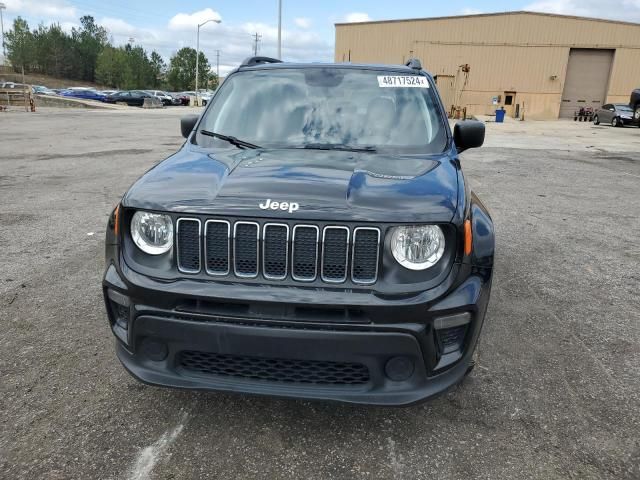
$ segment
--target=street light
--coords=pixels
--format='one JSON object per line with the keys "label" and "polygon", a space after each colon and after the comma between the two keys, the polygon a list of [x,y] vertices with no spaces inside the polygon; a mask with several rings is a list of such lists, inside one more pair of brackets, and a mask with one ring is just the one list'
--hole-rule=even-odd
{"label": "street light", "polygon": [[196,61],[196,77],[195,81],[196,99],[196,106],[200,106],[199,97],[198,85],[199,73],[199,35],[200,27],[210,22],[221,24],[221,20],[217,19],[209,19],[202,23],[197,25],[197,38]]}
{"label": "street light", "polygon": [[281,50],[282,44],[281,39],[281,35],[282,13],[282,0],[278,0],[278,39],[277,54],[277,58],[281,60],[282,58],[282,54]]}
{"label": "street light", "polygon": [[0,26],[2,37],[3,59],[3,66],[6,62],[6,50],[4,32],[3,20],[2,11],[4,9],[6,9],[6,5],[4,3],[0,2]]}

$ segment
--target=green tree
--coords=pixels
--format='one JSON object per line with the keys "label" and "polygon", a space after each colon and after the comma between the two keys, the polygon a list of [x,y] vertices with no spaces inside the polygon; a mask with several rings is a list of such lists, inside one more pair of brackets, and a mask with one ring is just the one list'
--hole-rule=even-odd
{"label": "green tree", "polygon": [[103,84],[123,89],[157,88],[163,81],[166,71],[166,65],[158,52],[152,52],[151,59],[142,47],[129,45],[122,47],[115,47],[108,42],[108,34],[105,28],[96,23],[92,16],[83,16],[80,20],[81,27],[72,29],[71,34],[64,32],[58,24],[47,26],[41,23],[36,30],[30,31],[28,23],[20,17],[14,20],[13,28],[6,35],[7,57],[18,72],[23,66],[26,72],[35,71],[62,78],[85,80],[89,82],[97,81]]}
{"label": "green tree", "polygon": [[[171,59],[167,75],[167,82],[171,89],[175,91],[191,90],[195,89],[196,50],[189,47],[184,47],[177,52]],[[209,62],[203,52],[200,52],[198,59],[199,83],[199,88],[207,87],[211,79],[210,66]]]}
{"label": "green tree", "polygon": [[106,45],[98,57],[96,64],[95,76],[96,82],[112,87],[119,88],[125,88],[125,77],[129,77],[132,75],[128,72],[129,66],[127,60],[127,55],[123,48],[115,48],[110,45]]}
{"label": "green tree", "polygon": [[161,55],[154,50],[151,54],[150,60],[152,77],[152,87],[157,88],[163,83],[166,73],[167,67],[165,62]]}
{"label": "green tree", "polygon": [[71,35],[74,41],[75,50],[77,53],[76,61],[74,67],[77,78],[88,81],[94,81],[95,77],[95,72],[98,56],[107,43],[107,32],[105,28],[97,24],[92,16],[87,15],[80,18],[81,27],[79,29],[73,28]]}
{"label": "green tree", "polygon": [[9,61],[16,71],[20,71],[23,67],[26,73],[31,71],[31,66],[35,60],[34,37],[29,28],[27,21],[18,16],[13,23],[13,28],[5,33],[5,43],[7,52],[7,56]]}
{"label": "green tree", "polygon": [[71,37],[63,31],[59,24],[54,24],[48,27],[40,24],[37,30],[33,31],[35,65],[34,69],[46,74],[62,78],[74,77],[71,64],[74,54]]}

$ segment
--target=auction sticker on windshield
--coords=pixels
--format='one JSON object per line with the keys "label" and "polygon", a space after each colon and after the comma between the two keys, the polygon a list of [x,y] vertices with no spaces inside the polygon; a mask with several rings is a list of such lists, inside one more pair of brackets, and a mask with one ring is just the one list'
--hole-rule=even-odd
{"label": "auction sticker on windshield", "polygon": [[414,88],[430,88],[426,77],[420,76],[377,76],[379,87]]}

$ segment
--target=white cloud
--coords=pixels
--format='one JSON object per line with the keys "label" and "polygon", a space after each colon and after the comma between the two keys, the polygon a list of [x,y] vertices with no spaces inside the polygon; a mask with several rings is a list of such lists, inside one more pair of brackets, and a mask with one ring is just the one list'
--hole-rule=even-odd
{"label": "white cloud", "polygon": [[557,14],[583,16],[597,18],[610,19],[636,22],[640,22],[640,0],[608,0],[604,1],[600,0],[537,0],[525,7],[525,10]]}
{"label": "white cloud", "polygon": [[223,20],[220,14],[210,8],[207,8],[190,14],[184,13],[179,13],[170,19],[168,27],[171,30],[192,30],[196,29],[197,25],[209,20]]}
{"label": "white cloud", "polygon": [[138,32],[137,28],[123,20],[118,18],[104,17],[97,22],[97,23],[106,28],[109,33],[113,35],[122,36],[134,36]]}
{"label": "white cloud", "polygon": [[299,17],[294,19],[294,24],[298,27],[305,30],[310,28],[312,24],[312,23],[311,19],[303,17]]}
{"label": "white cloud", "polygon": [[474,8],[471,8],[467,7],[462,10],[462,15],[474,15],[483,13],[482,11]]}
{"label": "white cloud", "polygon": [[366,13],[360,12],[354,12],[347,14],[344,18],[344,22],[347,23],[355,23],[371,21],[372,20],[370,16]]}
{"label": "white cloud", "polygon": [[63,0],[4,0],[7,12],[22,15],[36,15],[40,17],[63,18],[72,18],[79,15],[76,8]]}

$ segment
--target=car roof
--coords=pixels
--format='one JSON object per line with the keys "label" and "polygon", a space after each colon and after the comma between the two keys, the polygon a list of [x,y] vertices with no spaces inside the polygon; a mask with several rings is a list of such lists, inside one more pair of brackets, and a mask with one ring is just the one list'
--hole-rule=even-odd
{"label": "car roof", "polygon": [[426,70],[418,70],[405,65],[375,64],[354,63],[348,62],[339,63],[315,62],[310,63],[294,62],[278,62],[276,63],[259,63],[255,65],[240,66],[236,71],[261,70],[294,69],[319,68],[333,68],[361,70],[378,70],[410,74],[414,74],[419,71],[431,76]]}

